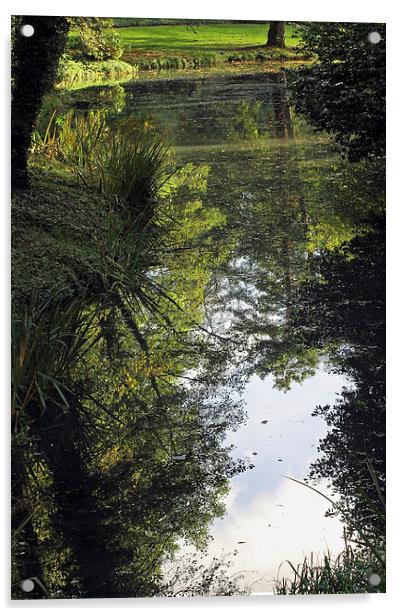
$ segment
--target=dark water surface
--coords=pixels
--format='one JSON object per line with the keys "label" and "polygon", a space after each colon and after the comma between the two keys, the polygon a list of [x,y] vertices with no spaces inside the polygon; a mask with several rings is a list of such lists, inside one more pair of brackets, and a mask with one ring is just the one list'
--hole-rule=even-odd
{"label": "dark water surface", "polygon": [[[384,477],[384,177],[382,164],[368,161],[352,164],[342,159],[328,136],[316,132],[290,109],[284,73],[175,74],[144,77],[119,87],[116,122],[129,126],[137,124],[163,135],[173,148],[179,187],[173,195],[183,212],[182,238],[188,250],[155,271],[166,288],[174,289],[177,297],[193,288],[189,306],[218,353],[209,367],[212,386],[219,373],[235,393],[234,401],[243,400],[246,417],[235,432],[229,421],[224,443],[235,445],[231,455],[245,459],[248,469],[230,479],[230,489],[224,497],[226,512],[212,524],[208,555],[220,555],[239,550],[233,571],[245,570],[246,583],[257,582],[252,591],[267,592],[282,560],[300,561],[305,553],[342,549],[340,520],[324,516],[328,503],[318,495],[288,480],[285,475],[302,480],[310,474],[327,493],[330,482],[355,516],[362,515],[357,485],[369,487],[370,479],[366,463],[369,459],[381,483]],[[186,372],[189,383],[198,374],[196,364]],[[224,396],[222,383],[217,381],[215,395]],[[101,96],[101,89],[93,90],[93,100]]]}

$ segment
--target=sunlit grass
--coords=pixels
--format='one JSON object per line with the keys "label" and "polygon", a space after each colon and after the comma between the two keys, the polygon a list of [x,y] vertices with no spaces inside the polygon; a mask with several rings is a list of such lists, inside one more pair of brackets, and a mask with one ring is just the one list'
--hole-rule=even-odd
{"label": "sunlit grass", "polygon": [[[302,57],[297,52],[297,47],[300,42],[299,28],[294,24],[287,24],[285,35],[285,48],[266,48],[269,22],[253,23],[232,23],[234,22],[188,25],[184,19],[182,24],[171,25],[145,25],[119,28],[115,30],[123,48],[122,60],[142,70],[188,69],[218,66],[223,64],[259,62],[290,62],[307,60],[306,56]],[[76,30],[69,33],[70,53],[75,56],[75,40],[79,34]]]}
{"label": "sunlit grass", "polygon": [[[184,51],[189,52],[229,50],[234,50],[245,47],[251,47],[265,45],[267,38],[268,22],[256,24],[241,24],[235,23],[189,26],[185,25],[163,26],[142,26],[126,28],[119,28],[117,31],[125,48],[136,50],[163,51],[175,52]],[[287,25],[285,39],[286,47],[294,47],[299,43],[300,39],[293,25]]]}

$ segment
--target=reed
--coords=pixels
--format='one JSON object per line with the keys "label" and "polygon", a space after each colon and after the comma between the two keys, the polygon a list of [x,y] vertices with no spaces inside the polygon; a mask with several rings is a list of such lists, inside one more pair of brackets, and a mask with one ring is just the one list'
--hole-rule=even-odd
{"label": "reed", "polygon": [[[330,502],[333,511],[337,513],[345,524],[344,537],[345,548],[339,555],[333,556],[329,550],[320,558],[312,553],[300,563],[296,565],[286,560],[293,573],[293,578],[282,578],[276,580],[274,590],[275,594],[333,594],[375,592],[385,592],[385,503],[381,494],[380,507],[365,495],[368,505],[372,512],[370,520],[377,519],[384,528],[384,534],[374,536],[367,527],[354,521],[352,517],[333,500],[316,488],[293,478],[287,478],[317,493]],[[371,465],[367,462],[374,484],[377,488],[378,483]],[[374,585],[371,581],[373,574],[378,574],[380,583]]]}

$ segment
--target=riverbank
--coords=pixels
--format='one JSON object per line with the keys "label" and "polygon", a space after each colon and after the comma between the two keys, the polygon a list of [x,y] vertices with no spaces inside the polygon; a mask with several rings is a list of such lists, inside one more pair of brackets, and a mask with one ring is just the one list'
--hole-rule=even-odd
{"label": "riverbank", "polygon": [[106,222],[107,202],[102,196],[93,192],[78,184],[76,179],[64,166],[42,162],[30,166],[31,186],[29,190],[14,192],[12,202],[12,285],[17,304],[21,306],[36,294],[43,297],[52,293],[57,283],[60,288],[72,290],[79,281],[89,280],[98,256],[99,236],[106,234]]}
{"label": "riverbank", "polygon": [[72,31],[69,35],[69,59],[65,59],[63,68],[65,75],[60,81],[60,87],[69,88],[76,88],[99,83],[106,79],[130,78],[132,72],[136,75],[137,71],[191,69],[229,66],[235,64],[286,65],[311,61],[309,57],[299,52],[300,37],[298,27],[294,24],[287,24],[285,34],[285,48],[268,48],[265,44],[267,39],[268,23],[230,23],[143,25],[115,28],[113,32],[118,37],[122,50],[121,60],[109,60],[102,62],[79,62],[76,56],[76,45],[77,31]]}
{"label": "riverbank", "polygon": [[210,52],[194,54],[172,55],[166,55],[156,52],[146,52],[130,51],[124,52],[123,56],[126,62],[137,66],[140,71],[155,70],[188,69],[214,67],[234,64],[257,63],[267,63],[283,64],[300,62],[307,59],[289,50],[272,50],[268,51],[263,47],[257,47],[253,49],[240,49],[229,52]]}
{"label": "riverbank", "polygon": [[268,24],[238,24],[229,23],[225,24],[175,25],[129,27],[116,29],[123,47],[123,61],[136,66],[141,70],[170,69],[182,69],[224,65],[234,63],[257,62],[265,63],[278,61],[285,62],[306,59],[298,53],[297,46],[300,40],[296,27],[292,25],[287,26],[285,39],[286,49],[269,48],[265,46],[267,36]]}
{"label": "riverbank", "polygon": [[91,86],[102,85],[106,83],[110,85],[124,81],[134,79],[138,74],[138,66],[119,60],[111,60],[87,62],[77,61],[70,58],[62,58],[59,64],[57,77],[55,85],[55,89],[62,90],[75,90]]}

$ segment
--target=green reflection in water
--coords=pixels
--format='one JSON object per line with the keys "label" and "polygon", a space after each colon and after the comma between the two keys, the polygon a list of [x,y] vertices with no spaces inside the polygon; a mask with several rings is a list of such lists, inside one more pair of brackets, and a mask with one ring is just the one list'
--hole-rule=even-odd
{"label": "green reflection in water", "polygon": [[[312,467],[315,477],[336,475],[338,491],[355,518],[367,518],[369,508],[362,509],[362,489],[377,503],[381,499],[384,479],[383,450],[383,289],[381,216],[384,210],[383,163],[367,161],[352,165],[342,160],[328,138],[314,134],[289,108],[284,74],[138,80],[122,89],[87,89],[81,101],[78,93],[62,104],[83,114],[93,107],[106,109],[111,126],[140,127],[163,134],[176,150],[169,164],[176,172],[164,186],[157,209],[162,223],[160,240],[152,245],[141,265],[135,297],[123,297],[107,305],[92,324],[94,343],[68,374],[68,402],[75,413],[64,414],[58,402],[39,412],[38,400],[25,409],[27,432],[15,447],[15,495],[20,494],[21,511],[17,514],[17,528],[25,520],[17,538],[34,556],[27,560],[25,547],[17,559],[16,570],[29,578],[32,566],[55,596],[137,596],[157,593],[161,560],[184,538],[204,548],[210,522],[223,512],[221,501],[228,487],[228,478],[246,468],[222,444],[226,430],[239,424],[243,417],[238,395],[250,374],[274,375],[277,386],[285,389],[311,375],[324,355],[333,369],[350,376],[355,389],[345,390],[336,408],[318,410],[335,429],[322,444],[323,458]],[[36,484],[21,481],[19,464],[31,468]],[[381,497],[372,485],[368,459],[380,484]],[[26,520],[33,501],[35,516]],[[31,502],[27,508],[27,484]]]}

